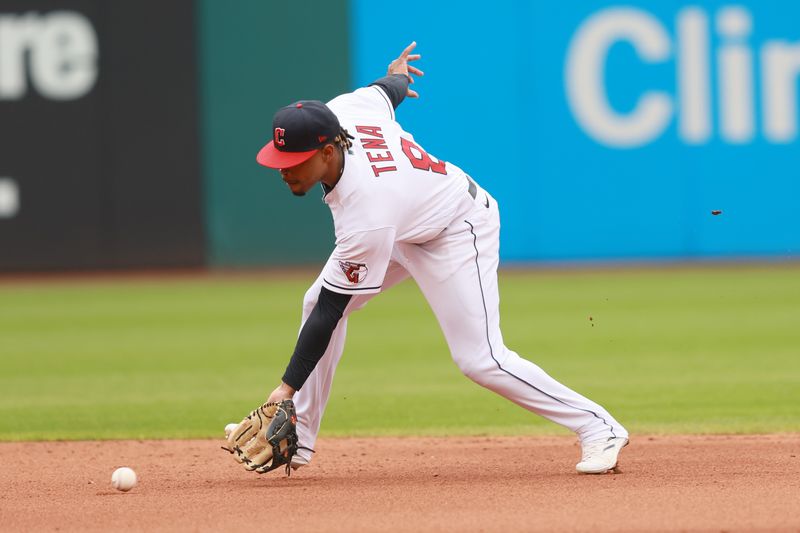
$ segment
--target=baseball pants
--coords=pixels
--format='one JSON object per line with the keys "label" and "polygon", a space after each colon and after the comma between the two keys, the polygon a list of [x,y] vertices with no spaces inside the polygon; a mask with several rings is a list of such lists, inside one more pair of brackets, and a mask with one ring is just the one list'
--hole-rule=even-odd
{"label": "baseball pants", "polygon": [[[497,274],[499,259],[499,215],[497,202],[480,188],[475,198],[466,196],[459,217],[433,240],[422,244],[396,243],[382,287],[383,292],[409,277],[413,277],[432,309],[446,338],[453,360],[468,378],[525,408],[575,432],[582,443],[609,437],[628,437],[627,432],[604,408],[558,382],[539,367],[506,347],[500,330],[499,297]],[[301,446],[314,448],[336,368],[344,349],[349,314],[365,305],[375,294],[353,296],[332,336],[328,348],[301,390],[294,397],[298,418],[297,430]],[[303,308],[303,324],[314,307],[321,288],[321,275],[306,293]],[[300,449],[298,462],[309,462],[310,452]]]}

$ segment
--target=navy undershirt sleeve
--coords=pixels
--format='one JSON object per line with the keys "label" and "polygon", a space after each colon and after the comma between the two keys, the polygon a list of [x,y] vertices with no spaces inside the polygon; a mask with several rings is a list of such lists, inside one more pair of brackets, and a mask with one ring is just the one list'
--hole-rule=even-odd
{"label": "navy undershirt sleeve", "polygon": [[344,313],[346,307],[352,296],[348,294],[342,294],[334,292],[322,287],[316,304],[304,325],[298,338],[295,349],[283,377],[283,382],[297,390],[301,388],[325,352],[330,342],[333,332]]}
{"label": "navy undershirt sleeve", "polygon": [[376,85],[382,88],[389,98],[395,110],[400,105],[406,96],[409,84],[409,80],[408,77],[402,74],[394,74],[378,79],[369,85]]}

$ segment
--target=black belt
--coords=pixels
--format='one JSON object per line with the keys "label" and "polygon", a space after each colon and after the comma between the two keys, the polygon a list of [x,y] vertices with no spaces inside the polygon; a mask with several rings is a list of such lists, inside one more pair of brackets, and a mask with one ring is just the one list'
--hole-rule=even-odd
{"label": "black belt", "polygon": [[468,176],[466,176],[467,179],[469,184],[468,187],[468,192],[473,199],[473,200],[476,199],[477,191],[477,186],[475,182]]}

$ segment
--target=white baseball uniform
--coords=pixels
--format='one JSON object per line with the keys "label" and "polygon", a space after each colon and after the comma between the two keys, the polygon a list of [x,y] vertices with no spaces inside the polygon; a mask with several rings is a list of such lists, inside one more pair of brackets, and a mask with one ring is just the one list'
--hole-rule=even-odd
{"label": "white baseball uniform", "polygon": [[[317,280],[305,294],[302,323],[309,317],[323,286],[336,293],[353,294],[325,352],[294,399],[298,416],[298,435],[301,446],[314,447],[337,364],[344,350],[348,315],[366,304],[372,297],[411,276],[418,284],[439,322],[454,360],[465,376],[525,408],[574,431],[583,443],[610,437],[627,437],[627,431],[601,406],[561,384],[537,366],[506,347],[500,329],[497,271],[499,260],[499,215],[497,202],[458,167],[427,154],[395,120],[394,109],[386,93],[379,86],[369,86],[338,97],[327,104],[354,139],[352,149],[345,156],[344,172],[335,187],[323,197],[333,213],[337,245]],[[310,461],[310,451],[301,449],[294,462]]]}

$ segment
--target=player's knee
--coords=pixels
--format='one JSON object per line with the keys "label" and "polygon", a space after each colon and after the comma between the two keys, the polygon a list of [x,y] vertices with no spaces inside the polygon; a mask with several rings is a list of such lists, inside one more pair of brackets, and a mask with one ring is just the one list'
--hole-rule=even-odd
{"label": "player's knee", "polygon": [[487,350],[485,353],[453,354],[453,358],[460,370],[466,377],[483,386],[487,375],[493,368],[497,369],[497,364],[493,358],[491,353]]}
{"label": "player's knee", "polygon": [[509,357],[516,356],[516,354],[502,345],[491,349],[487,346],[486,349],[471,350],[463,353],[453,353],[453,358],[459,368],[465,376],[481,386],[488,387],[493,375],[497,372],[502,370],[502,366],[507,362]]}

